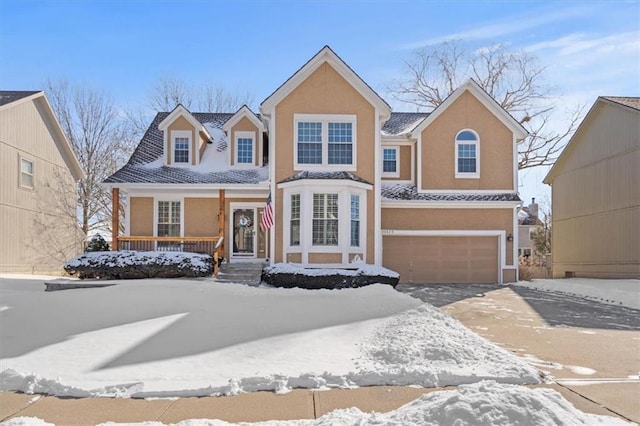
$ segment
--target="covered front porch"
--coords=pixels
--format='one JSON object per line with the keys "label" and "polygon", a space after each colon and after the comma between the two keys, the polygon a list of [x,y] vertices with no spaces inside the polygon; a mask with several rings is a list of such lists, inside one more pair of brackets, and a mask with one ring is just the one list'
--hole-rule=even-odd
{"label": "covered front porch", "polygon": [[[113,212],[124,210],[124,219],[122,224],[119,215],[112,215],[112,250],[177,251],[210,254],[216,261],[216,266],[223,262],[264,261],[269,260],[268,232],[261,227],[261,220],[268,190],[226,189],[221,188],[213,190],[206,188],[184,190],[165,186],[160,188],[126,187],[112,187]],[[121,199],[125,202],[121,210]]]}

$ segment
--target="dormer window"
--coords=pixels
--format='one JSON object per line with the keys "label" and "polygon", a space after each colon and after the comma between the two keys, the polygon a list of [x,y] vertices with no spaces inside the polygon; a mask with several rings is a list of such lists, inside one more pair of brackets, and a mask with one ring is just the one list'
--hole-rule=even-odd
{"label": "dormer window", "polygon": [[192,131],[172,131],[173,153],[173,162],[177,164],[190,164],[191,162],[190,154],[191,138]]}
{"label": "dormer window", "polygon": [[319,166],[345,170],[355,170],[356,146],[356,117],[352,115],[332,115],[294,114],[294,127],[295,137],[294,150],[295,166],[296,170],[302,170]]}
{"label": "dormer window", "polygon": [[456,165],[455,178],[480,178],[479,149],[479,138],[476,132],[472,130],[462,130],[456,135],[455,144],[455,157]]}
{"label": "dormer window", "polygon": [[256,133],[252,132],[239,131],[235,133],[235,144],[236,164],[241,165],[254,165],[254,158],[255,134]]}

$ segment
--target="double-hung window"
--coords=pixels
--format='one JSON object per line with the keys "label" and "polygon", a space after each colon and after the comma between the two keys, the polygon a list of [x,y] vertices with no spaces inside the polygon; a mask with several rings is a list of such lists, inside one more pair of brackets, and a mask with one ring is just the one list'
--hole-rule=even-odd
{"label": "double-hung window", "polygon": [[312,233],[312,245],[338,246],[339,215],[338,206],[338,194],[324,193],[319,194],[315,193],[313,196],[313,210]]}
{"label": "double-hung window", "polygon": [[399,177],[398,152],[398,147],[384,147],[383,150],[383,158],[382,177]]}
{"label": "double-hung window", "polygon": [[189,136],[191,132],[187,131],[173,131],[173,163],[190,163],[190,136]]}
{"label": "double-hung window", "polygon": [[33,161],[20,156],[20,174],[19,179],[20,187],[28,189],[34,189],[34,166]]}
{"label": "double-hung window", "polygon": [[254,145],[254,132],[236,132],[236,164],[252,165],[254,161],[253,159]]}
{"label": "double-hung window", "polygon": [[360,247],[360,199],[359,195],[351,194],[350,201],[350,213],[351,218],[350,227],[350,245],[353,247]]}
{"label": "double-hung window", "polygon": [[455,140],[455,145],[456,169],[455,176],[458,178],[479,178],[479,139],[476,133],[471,130],[463,130],[458,133]]}
{"label": "double-hung window", "polygon": [[291,205],[290,232],[290,246],[300,246],[300,194],[293,194],[291,197]]}
{"label": "double-hung window", "polygon": [[157,213],[158,211],[157,226],[157,236],[162,237],[176,237],[181,236],[181,201],[158,201],[158,206]]}
{"label": "double-hung window", "polygon": [[355,150],[356,138],[355,134],[356,120],[355,115],[330,115],[326,116],[320,115],[296,114],[294,118],[296,165],[298,169],[304,169],[310,166],[329,166],[335,168],[353,168],[355,164]]}

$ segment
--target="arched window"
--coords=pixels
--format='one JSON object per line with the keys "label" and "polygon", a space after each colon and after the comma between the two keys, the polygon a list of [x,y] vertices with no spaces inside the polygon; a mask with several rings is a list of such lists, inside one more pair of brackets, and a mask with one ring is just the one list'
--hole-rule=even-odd
{"label": "arched window", "polygon": [[461,131],[456,135],[455,144],[455,159],[456,161],[455,178],[479,178],[480,172],[479,139],[477,133],[472,130],[466,129]]}

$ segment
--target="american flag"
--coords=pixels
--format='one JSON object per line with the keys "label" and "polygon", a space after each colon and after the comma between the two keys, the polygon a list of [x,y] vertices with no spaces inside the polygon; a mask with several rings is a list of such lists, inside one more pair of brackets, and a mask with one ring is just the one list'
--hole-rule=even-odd
{"label": "american flag", "polygon": [[261,220],[261,226],[266,230],[270,229],[274,224],[274,218],[271,194],[269,194],[263,212]]}

